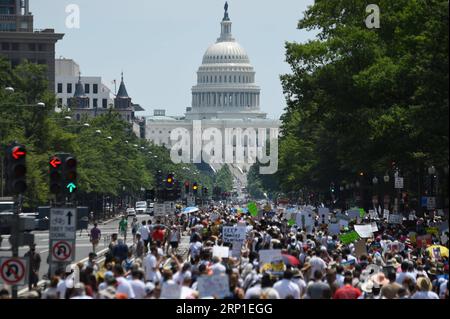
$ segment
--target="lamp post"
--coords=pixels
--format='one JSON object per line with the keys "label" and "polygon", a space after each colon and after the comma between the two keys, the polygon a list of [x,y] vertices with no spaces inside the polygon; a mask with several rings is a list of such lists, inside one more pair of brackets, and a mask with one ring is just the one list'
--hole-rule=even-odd
{"label": "lamp post", "polygon": [[[435,189],[436,169],[433,165],[428,168],[429,180],[430,180],[429,195],[431,198],[435,197]],[[435,208],[434,206],[433,209]],[[429,208],[428,206],[427,208]]]}
{"label": "lamp post", "polygon": [[383,178],[385,184],[384,185],[384,192],[383,205],[383,209],[385,209],[389,210],[390,199],[389,194],[389,187],[390,177],[388,173],[387,172]]}
{"label": "lamp post", "polygon": [[372,179],[373,187],[372,203],[374,207],[376,212],[379,213],[378,210],[378,205],[379,201],[378,186],[379,181],[377,177],[376,176]]}

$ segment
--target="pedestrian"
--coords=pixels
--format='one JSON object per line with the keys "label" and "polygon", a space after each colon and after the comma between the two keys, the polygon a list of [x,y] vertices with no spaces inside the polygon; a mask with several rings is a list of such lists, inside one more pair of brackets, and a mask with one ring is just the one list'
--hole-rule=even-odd
{"label": "pedestrian", "polygon": [[128,246],[125,244],[123,239],[118,239],[118,243],[113,249],[113,256],[115,259],[118,265],[122,265],[120,264],[127,258],[128,254]]}
{"label": "pedestrian", "polygon": [[175,253],[179,246],[179,244],[181,240],[181,231],[179,226],[175,225],[173,225],[170,230],[169,235],[169,245],[167,248],[167,253],[169,253],[169,247],[171,250],[171,254]]}
{"label": "pedestrian", "polygon": [[124,239],[125,243],[126,241],[127,234],[128,228],[128,221],[126,216],[123,216],[120,222],[119,223],[119,235],[121,235]]}
{"label": "pedestrian", "polygon": [[145,252],[147,252],[148,247],[149,243],[149,230],[147,226],[147,222],[145,220],[141,222],[142,226],[140,227],[138,232],[141,234],[141,237],[144,243]]}
{"label": "pedestrian", "polygon": [[338,289],[335,293],[333,297],[333,299],[357,299],[362,295],[361,291],[357,288],[353,287],[352,283],[354,278],[350,275],[346,275],[344,278],[344,286]]}
{"label": "pedestrian", "polygon": [[90,234],[90,241],[92,245],[92,251],[95,253],[101,237],[101,232],[99,228],[97,223],[94,223],[94,227],[91,229]]}
{"label": "pedestrian", "polygon": [[314,280],[309,283],[306,289],[306,295],[305,299],[330,299],[331,294],[331,290],[330,285],[322,281],[323,275],[322,271],[317,269],[314,273]]}
{"label": "pedestrian", "polygon": [[290,269],[286,269],[288,270],[285,270],[283,275],[283,279],[275,283],[273,287],[278,293],[280,297],[280,299],[300,299],[300,290],[299,286],[292,281],[293,275],[292,271]]}
{"label": "pedestrian", "polygon": [[140,233],[139,232],[137,233],[136,234],[135,248],[134,250],[135,254],[135,258],[137,258],[142,259],[144,255],[145,250],[145,246],[144,242]]}
{"label": "pedestrian", "polygon": [[421,277],[417,279],[417,292],[414,293],[411,297],[411,299],[439,299],[439,297],[435,292],[431,291],[432,289],[432,285],[430,279],[425,277]]}
{"label": "pedestrian", "polygon": [[34,242],[30,247],[29,251],[23,256],[28,259],[30,267],[29,276],[30,274],[29,281],[29,289],[36,288],[39,280],[39,273],[41,262],[41,257],[39,253],[40,252],[36,252],[36,245]]}
{"label": "pedestrian", "polygon": [[136,235],[139,229],[139,225],[138,220],[136,217],[134,217],[131,224],[131,228],[133,239],[133,243],[135,243],[136,237]]}

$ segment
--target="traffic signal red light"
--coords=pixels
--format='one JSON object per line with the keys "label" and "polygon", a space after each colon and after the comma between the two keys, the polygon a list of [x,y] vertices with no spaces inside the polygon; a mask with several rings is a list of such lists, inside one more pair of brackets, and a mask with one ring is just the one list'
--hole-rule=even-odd
{"label": "traffic signal red light", "polygon": [[53,194],[57,194],[61,193],[62,188],[61,184],[62,180],[61,166],[62,162],[59,156],[54,156],[50,159],[49,163],[50,167],[50,192]]}
{"label": "traffic signal red light", "polygon": [[16,144],[10,145],[7,149],[5,159],[5,165],[6,187],[6,192],[12,194],[21,194],[25,193],[27,189],[26,176],[27,171],[26,164],[26,156],[27,154],[25,146]]}
{"label": "traffic signal red light", "polygon": [[184,184],[185,188],[185,192],[187,195],[190,191],[190,184],[187,180]]}

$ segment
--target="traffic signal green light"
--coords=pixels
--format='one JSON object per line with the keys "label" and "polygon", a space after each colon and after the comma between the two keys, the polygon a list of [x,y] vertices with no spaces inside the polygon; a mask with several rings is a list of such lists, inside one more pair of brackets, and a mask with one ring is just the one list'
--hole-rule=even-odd
{"label": "traffic signal green light", "polygon": [[77,160],[73,157],[69,157],[65,159],[64,170],[64,186],[69,193],[70,194],[74,193],[77,189]]}
{"label": "traffic signal green light", "polygon": [[26,164],[26,158],[27,152],[25,146],[17,144],[12,144],[6,149],[5,164],[6,188],[6,192],[13,195],[25,193],[27,189],[26,176],[27,171]]}

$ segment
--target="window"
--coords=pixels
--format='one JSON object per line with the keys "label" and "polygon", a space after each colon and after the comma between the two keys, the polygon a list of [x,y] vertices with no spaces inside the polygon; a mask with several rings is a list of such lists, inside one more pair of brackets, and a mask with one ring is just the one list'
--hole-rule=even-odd
{"label": "window", "polygon": [[27,46],[29,46],[29,50],[32,51],[36,51],[36,44],[32,43],[31,43]]}
{"label": "window", "polygon": [[68,94],[72,93],[72,83],[68,83],[67,86],[67,93],[70,93]]}
{"label": "window", "polygon": [[37,62],[37,64],[43,65],[47,64],[47,61],[44,59],[38,59]]}
{"label": "window", "polygon": [[98,84],[93,84],[93,92],[94,94],[98,94]]}
{"label": "window", "polygon": [[90,93],[90,84],[85,84],[85,93],[88,94]]}
{"label": "window", "polygon": [[63,103],[63,99],[61,98],[60,97],[57,101],[57,105],[60,109],[62,107]]}
{"label": "window", "polygon": [[12,43],[11,50],[14,51],[18,51],[20,47],[19,43]]}
{"label": "window", "polygon": [[102,99],[102,106],[105,110],[107,107],[107,99],[103,98],[105,99]]}
{"label": "window", "polygon": [[38,44],[38,51],[46,51],[46,45],[44,44]]}
{"label": "window", "polygon": [[57,93],[63,93],[63,84],[62,83],[58,83],[57,86]]}
{"label": "window", "polygon": [[1,48],[3,51],[7,51],[10,50],[10,43],[4,43],[6,42],[2,43]]}
{"label": "window", "polygon": [[93,107],[96,108],[98,107],[98,99],[94,98],[93,101]]}

